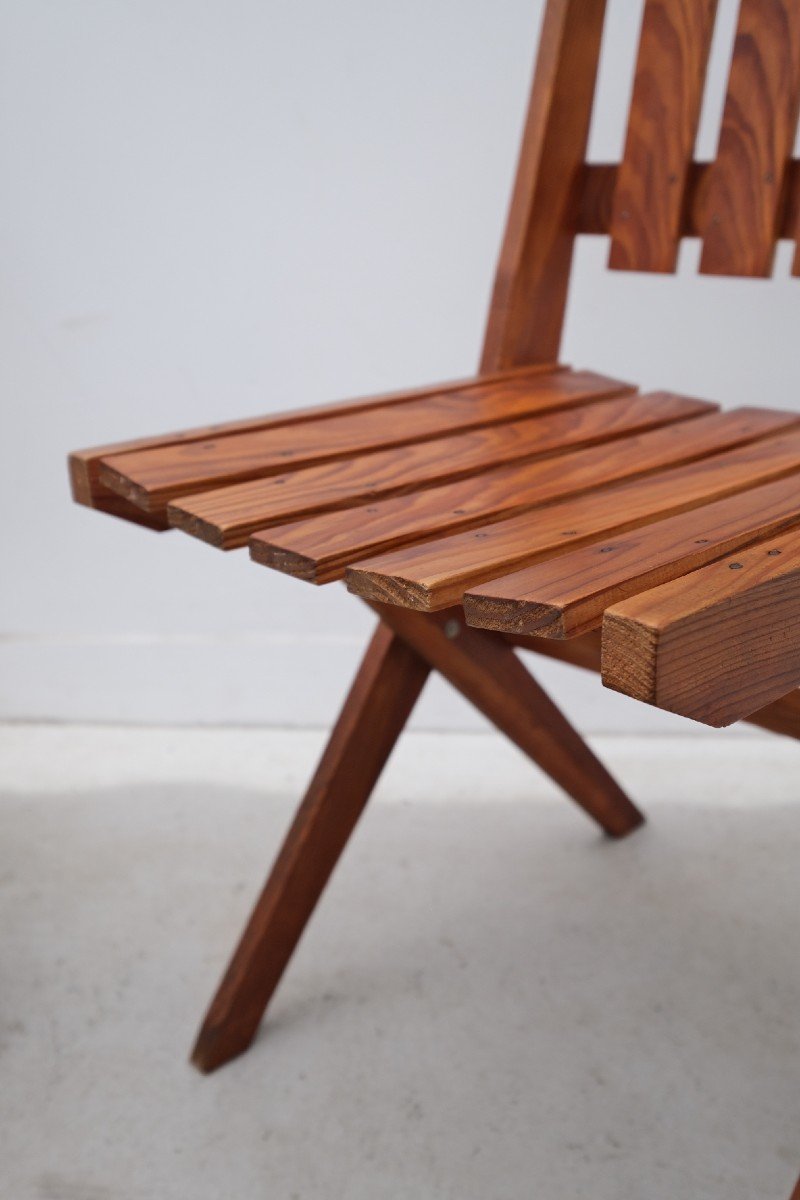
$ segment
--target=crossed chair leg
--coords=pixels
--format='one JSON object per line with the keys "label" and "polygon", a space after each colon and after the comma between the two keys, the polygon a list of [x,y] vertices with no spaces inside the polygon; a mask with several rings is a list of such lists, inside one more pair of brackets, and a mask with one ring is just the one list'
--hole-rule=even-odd
{"label": "crossed chair leg", "polygon": [[381,618],[312,780],[200,1030],[191,1059],[202,1072],[211,1072],[247,1049],[316,904],[413,709],[431,669],[437,670],[552,778],[612,837],[623,837],[643,823],[643,817],[500,635],[465,627],[460,608],[428,615],[378,603],[371,605]]}

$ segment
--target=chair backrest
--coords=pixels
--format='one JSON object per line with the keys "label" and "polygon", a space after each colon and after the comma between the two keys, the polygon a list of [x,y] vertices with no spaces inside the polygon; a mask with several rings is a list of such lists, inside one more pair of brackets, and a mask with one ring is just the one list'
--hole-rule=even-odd
{"label": "chair backrest", "polygon": [[[674,272],[681,237],[702,238],[700,270],[703,274],[764,277],[771,274],[777,239],[800,240],[800,162],[792,159],[800,100],[800,0],[741,0],[716,157],[706,164],[693,159],[718,0],[645,0],[623,158],[620,164],[586,164],[585,159],[607,0],[548,0],[512,199],[494,286],[481,367],[485,372],[558,358],[575,237],[581,232],[610,236],[609,267],[619,270]],[[798,247],[792,274],[800,276],[800,251]]]}

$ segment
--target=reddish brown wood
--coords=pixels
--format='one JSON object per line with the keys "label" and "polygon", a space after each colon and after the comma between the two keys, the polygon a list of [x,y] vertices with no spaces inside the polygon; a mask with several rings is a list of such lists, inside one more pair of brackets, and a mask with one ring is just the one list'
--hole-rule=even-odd
{"label": "reddish brown wood", "polygon": [[[599,235],[608,234],[611,229],[611,216],[619,169],[616,164],[586,164],[582,171],[581,204],[577,219],[577,233]],[[701,237],[709,220],[709,181],[712,163],[694,161],[689,168],[686,184],[686,196],[679,230],[682,237]],[[777,236],[781,239],[797,240],[800,214],[800,160],[793,159],[786,167],[786,204],[780,208]]]}
{"label": "reddish brown wood", "polygon": [[800,686],[800,530],[795,529],[744,548],[694,572],[622,601],[607,610],[603,620],[602,677],[605,685],[670,711],[716,727],[729,725]]}
{"label": "reddish brown wood", "polygon": [[742,409],[708,416],[539,462],[529,462],[487,471],[463,481],[427,489],[402,498],[379,500],[358,508],[324,514],[254,534],[249,543],[254,561],[320,585],[342,576],[347,566],[371,556],[468,529],[475,529],[494,520],[606,486],[631,477],[642,477],[668,466],[701,459],[798,423],[800,417],[758,409]]}
{"label": "reddish brown wood", "polygon": [[521,570],[477,587],[464,596],[465,616],[471,626],[560,638],[572,637],[600,625],[605,608],[628,597],[687,574],[741,546],[800,524],[800,491],[796,477],[790,477],[640,528]]}
{"label": "reddish brown wood", "polygon": [[[510,645],[578,668],[599,674],[601,669],[601,639],[599,629],[566,641],[563,641],[509,633],[501,635]],[[746,723],[755,725],[776,734],[800,740],[800,690],[796,690],[744,718]]]}
{"label": "reddish brown wood", "polygon": [[798,1182],[792,1195],[791,1200],[800,1200],[800,1179]]}
{"label": "reddish brown wood", "polygon": [[554,704],[526,670],[502,637],[467,628],[460,609],[425,616],[387,605],[371,605],[388,626],[455,687],[552,778],[611,836],[624,837],[643,822],[642,816]]}
{"label": "reddish brown wood", "polygon": [[530,464],[562,456],[568,449],[613,441],[625,434],[678,422],[710,412],[710,405],[675,396],[651,399],[630,395],[442,438],[311,467],[288,474],[215,489],[175,501],[167,508],[170,522],[190,534],[226,550],[244,544],[252,531],[314,513],[338,511],[396,496],[422,496],[431,485],[478,476],[472,490],[480,490],[483,473],[500,464],[524,461]]}
{"label": "reddish brown wood", "polygon": [[617,174],[610,229],[612,237],[609,262],[611,268],[669,272],[675,271],[685,200],[686,185],[692,160],[717,0],[646,0],[624,155]]}
{"label": "reddish brown wood", "polygon": [[427,662],[382,623],[377,629],[308,790],[200,1030],[191,1059],[204,1073],[215,1069],[247,1049],[256,1032],[265,1009],[419,695],[429,673]]}
{"label": "reddish brown wood", "polygon": [[800,479],[800,432],[790,432],[685,466],[598,491],[590,500],[568,499],[536,511],[493,523],[481,529],[403,548],[349,567],[345,575],[349,590],[366,598],[430,611],[460,602],[466,590],[514,570],[610,535],[622,533],[668,515],[677,514],[771,480],[794,474]]}
{"label": "reddish brown wood", "polygon": [[716,161],[709,171],[705,201],[704,241],[700,269],[703,274],[770,276],[785,197],[785,178],[793,147],[800,104],[800,7],[795,0],[741,0],[738,24]]}
{"label": "reddish brown wood", "polygon": [[470,387],[462,390],[356,413],[343,414],[284,428],[263,430],[103,457],[98,474],[101,483],[147,511],[159,512],[174,498],[242,481],[281,474],[313,464],[352,458],[387,447],[400,447],[442,439],[446,434],[489,427],[531,416],[568,409],[591,401],[635,391],[631,386],[588,372],[559,370]]}
{"label": "reddish brown wood", "polygon": [[[153,449],[223,438],[249,432],[278,429],[355,412],[368,412],[374,409],[418,400],[427,396],[443,394],[475,385],[478,381],[473,377],[377,396],[276,413],[242,420],[225,422],[169,433],[75,451],[69,455],[68,464],[72,496],[77,503],[98,508],[159,529],[167,528],[163,519],[137,517],[137,509],[100,483],[99,476],[101,460],[107,456],[141,452]],[[552,365],[543,363],[480,376],[481,385],[518,378],[525,378],[543,371],[559,369]]]}
{"label": "reddish brown wood", "polygon": [[581,173],[588,135],[605,9],[605,0],[548,0],[514,188],[491,301],[480,371],[485,372],[536,361],[553,361],[558,355],[581,196]]}

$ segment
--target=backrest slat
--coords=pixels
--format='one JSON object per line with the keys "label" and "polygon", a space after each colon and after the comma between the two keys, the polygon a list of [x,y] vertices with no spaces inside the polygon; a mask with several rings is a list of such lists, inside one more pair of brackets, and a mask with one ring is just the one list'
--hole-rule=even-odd
{"label": "backrest slat", "polygon": [[717,156],[708,173],[703,203],[703,247],[699,271],[707,275],[770,276],[785,197],[785,180],[794,141],[800,100],[800,4],[795,0],[742,0],[740,8]]}
{"label": "backrest slat", "polygon": [[717,0],[647,0],[644,11],[623,160],[618,171],[610,224],[611,242],[609,266],[614,268],[673,273],[676,267],[686,186],[695,143]]}

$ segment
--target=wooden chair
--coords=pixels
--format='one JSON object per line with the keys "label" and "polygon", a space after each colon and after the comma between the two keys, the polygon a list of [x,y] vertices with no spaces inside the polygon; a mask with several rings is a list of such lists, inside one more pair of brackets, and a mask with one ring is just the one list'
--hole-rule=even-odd
{"label": "wooden chair", "polygon": [[341,578],[377,612],[377,628],[302,804],[198,1036],[193,1059],[206,1072],[246,1050],[308,920],[431,670],[437,670],[532,758],[612,837],[626,836],[644,818],[514,654],[516,644],[601,673],[607,686],[717,727],[744,718],[779,734],[800,734],[800,414],[757,407],[720,412],[716,405],[666,392],[643,395],[626,383],[557,365],[575,238],[581,234],[609,236],[611,269],[673,272],[681,237],[702,238],[701,273],[756,277],[770,274],[777,238],[800,238],[800,164],[791,158],[800,100],[800,4],[795,0],[742,0],[716,160],[692,161],[715,9],[714,0],[646,0],[623,162],[597,166],[584,162],[604,17],[604,0],[548,0],[521,153],[477,377],[414,391],[258,418],[74,453],[69,462],[76,501],[160,531],[172,526],[225,550],[248,545],[254,561],[319,585]]}

